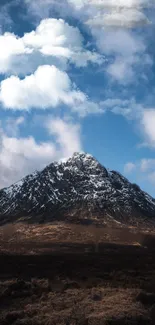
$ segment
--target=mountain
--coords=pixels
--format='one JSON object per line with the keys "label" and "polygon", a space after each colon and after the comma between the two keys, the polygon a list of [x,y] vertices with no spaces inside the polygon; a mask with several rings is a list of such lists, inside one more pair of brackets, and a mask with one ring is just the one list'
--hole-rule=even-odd
{"label": "mountain", "polygon": [[142,221],[155,222],[155,199],[144,192],[135,184],[131,184],[128,180],[119,173],[115,171],[109,171],[104,167],[91,155],[83,153],[74,153],[72,157],[67,160],[59,162],[53,162],[43,170],[27,176],[18,182],[7,188],[0,190],[0,221],[3,222],[24,218],[33,222],[37,221],[42,222],[56,220],[65,220],[86,222],[98,220],[105,223],[107,219],[122,223],[137,224]]}

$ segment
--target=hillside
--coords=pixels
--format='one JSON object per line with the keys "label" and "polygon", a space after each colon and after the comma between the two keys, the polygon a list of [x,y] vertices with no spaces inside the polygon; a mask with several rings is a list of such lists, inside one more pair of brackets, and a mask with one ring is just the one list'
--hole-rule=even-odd
{"label": "hillside", "polygon": [[103,166],[91,155],[83,153],[75,153],[72,157],[65,161],[57,162],[53,162],[43,170],[27,176],[18,182],[7,188],[0,190],[0,217],[1,223],[23,218],[36,222],[40,222],[58,220],[64,220],[85,222],[98,220],[99,222],[104,223],[110,220],[123,223],[136,224],[143,222],[154,222],[155,218],[155,200],[136,185],[131,183],[119,173],[115,171],[109,171]]}

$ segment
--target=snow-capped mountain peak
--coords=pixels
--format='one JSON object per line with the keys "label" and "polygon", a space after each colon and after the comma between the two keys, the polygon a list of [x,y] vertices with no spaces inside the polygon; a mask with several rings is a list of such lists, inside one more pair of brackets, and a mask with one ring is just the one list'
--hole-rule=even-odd
{"label": "snow-capped mountain peak", "polygon": [[155,218],[155,200],[150,196],[139,188],[136,184],[132,184],[118,172],[108,170],[99,163],[92,155],[82,152],[75,152],[72,157],[58,162],[53,162],[43,170],[27,176],[18,182],[5,189],[0,190],[0,220],[6,220],[21,217],[30,217],[37,221],[40,215],[51,221],[56,218],[64,220],[70,216],[78,216],[80,210],[80,215],[85,214],[89,218],[93,216],[103,220],[109,215],[119,221],[126,220],[126,222],[136,223],[145,218],[149,220]]}

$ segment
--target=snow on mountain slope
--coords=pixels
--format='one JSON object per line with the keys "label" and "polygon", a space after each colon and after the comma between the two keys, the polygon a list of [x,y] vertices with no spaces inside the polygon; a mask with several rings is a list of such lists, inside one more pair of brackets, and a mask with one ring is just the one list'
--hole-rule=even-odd
{"label": "snow on mountain slope", "polygon": [[58,218],[63,218],[72,211],[78,211],[83,209],[88,211],[88,218],[90,213],[102,219],[108,214],[119,221],[125,220],[134,223],[141,218],[150,218],[155,220],[155,200],[136,185],[131,183],[124,177],[116,171],[109,171],[105,168],[91,155],[83,153],[75,153],[72,157],[64,161],[52,163],[40,172],[36,172],[24,178],[20,181],[7,188],[0,190],[0,220],[11,220],[11,218],[18,218],[22,216],[30,216],[36,220],[39,215],[48,217],[48,221]]}

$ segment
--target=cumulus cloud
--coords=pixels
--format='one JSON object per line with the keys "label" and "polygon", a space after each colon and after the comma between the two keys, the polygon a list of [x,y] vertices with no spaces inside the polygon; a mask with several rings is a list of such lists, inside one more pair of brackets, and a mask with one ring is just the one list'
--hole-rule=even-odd
{"label": "cumulus cloud", "polygon": [[[130,57],[132,58],[126,59],[122,59],[122,57],[117,57],[112,64],[110,64],[107,68],[107,72],[113,79],[122,83],[123,84],[127,84],[133,80],[134,76],[134,71],[132,63],[134,58]],[[126,78],[127,75],[127,80]]]}
{"label": "cumulus cloud", "polygon": [[[61,0],[63,1],[59,2],[56,0],[25,0],[25,3],[30,13],[38,17],[47,17],[53,12],[54,8],[59,12],[61,13],[61,17],[64,14],[70,14],[71,12],[70,10],[74,8],[76,10],[81,12],[84,8],[95,7],[99,10],[100,8],[100,10],[105,9],[103,10],[124,9],[143,9],[152,7],[154,4],[153,0],[147,1],[149,0],[125,0],[127,1],[121,0]],[[67,12],[64,11],[65,7],[67,7]],[[71,4],[71,9],[70,7]]]}
{"label": "cumulus cloud", "polygon": [[146,47],[141,38],[135,35],[130,31],[128,31],[119,29],[117,30],[111,30],[107,31],[103,34],[100,34],[100,38],[98,33],[96,31],[97,43],[98,47],[108,55],[117,55],[125,57],[132,56],[136,54],[136,53],[143,52],[145,51]]}
{"label": "cumulus cloud", "polygon": [[61,13],[61,17],[66,7],[66,0],[59,1],[55,0],[24,0],[28,13],[28,15],[34,16],[33,17],[33,23],[36,24],[40,19],[45,18],[52,16],[54,9]]}
{"label": "cumulus cloud", "polygon": [[155,170],[155,159],[145,159],[147,158],[143,159],[140,161],[140,168],[142,172],[147,172],[149,170],[153,170],[151,169]]}
{"label": "cumulus cloud", "polygon": [[6,73],[11,67],[11,65],[13,65],[15,57],[17,57],[19,60],[19,55],[24,54],[28,54],[32,52],[31,50],[24,46],[22,39],[19,38],[14,35],[15,34],[9,33],[5,33],[2,35],[0,35],[0,49],[1,47],[0,56],[0,73]]}
{"label": "cumulus cloud", "polygon": [[151,7],[147,0],[130,0],[126,1],[122,0],[117,1],[115,0],[102,0],[98,1],[94,0],[90,0],[89,2],[90,4],[98,9],[100,9],[100,13],[91,19],[87,22],[90,25],[100,26],[102,27],[106,26],[113,27],[120,27],[131,28],[139,26],[143,26],[149,24],[150,22],[142,10],[145,8]]}
{"label": "cumulus cloud", "polygon": [[36,68],[36,64],[44,64],[45,61],[53,59],[53,64],[57,57],[58,64],[64,63],[65,68],[65,63],[70,62],[74,64],[79,67],[87,66],[88,62],[91,62],[95,64],[100,64],[104,62],[103,57],[94,51],[85,50],[83,44],[83,38],[78,28],[71,26],[62,19],[49,18],[42,20],[36,29],[28,33],[25,33],[23,37],[21,38],[11,33],[5,33],[0,36],[0,46],[1,50],[0,55],[0,73],[21,73],[32,71]]}
{"label": "cumulus cloud", "polygon": [[125,164],[124,168],[124,172],[127,176],[128,175],[132,173],[137,174],[135,175],[139,177],[138,178],[150,183],[155,184],[155,159],[153,158],[144,158],[134,162],[129,162]]}
{"label": "cumulus cloud", "polygon": [[137,164],[137,173],[139,169],[140,170],[142,175],[144,176],[142,177],[146,177],[144,178],[150,182],[150,183],[155,184],[155,159],[153,158],[143,158],[145,159],[140,159],[142,160],[138,163]]}
{"label": "cumulus cloud", "polygon": [[130,120],[136,119],[139,121],[141,118],[144,109],[142,105],[136,102],[135,98],[128,99],[114,98],[109,98],[105,100],[100,102],[100,107],[105,111],[110,111],[114,113],[114,114],[121,115]]}
{"label": "cumulus cloud", "polygon": [[16,76],[12,76],[6,79],[1,82],[0,91],[0,100],[4,108],[15,110],[28,110],[32,108],[40,109],[55,108],[62,104],[70,107],[72,111],[78,114],[79,116],[84,117],[89,114],[99,114],[103,113],[103,111],[99,104],[94,102],[90,101],[86,94],[80,91],[72,82],[67,73],[58,69],[57,67],[47,65],[38,67],[34,74],[27,76],[23,79],[20,79]]}
{"label": "cumulus cloud", "polygon": [[11,118],[13,117],[8,118],[5,122],[5,124],[3,128],[4,130],[4,132],[6,132],[8,136],[14,137],[18,137],[19,133],[19,128],[23,126],[25,122],[25,118],[22,116],[21,116],[17,118]]}
{"label": "cumulus cloud", "polygon": [[[115,114],[121,115],[128,119],[129,120],[134,120],[137,124],[138,129],[140,129],[142,137],[145,139],[143,144],[138,147],[148,146],[149,147],[155,148],[155,109],[146,108],[144,104],[136,102],[135,98],[134,97],[130,99],[112,98],[108,98],[104,101],[100,101],[99,107],[105,112],[110,111]],[[142,161],[144,167],[146,162],[152,163],[152,159],[146,161],[145,159],[143,160]]]}
{"label": "cumulus cloud", "polygon": [[146,144],[151,147],[155,147],[155,109],[147,109],[145,110],[144,110],[141,122],[142,130],[142,131],[144,135],[146,140]]}
{"label": "cumulus cloud", "polygon": [[[80,127],[72,122],[61,120],[63,119],[53,119],[49,119],[49,124],[47,128],[48,132],[55,135],[55,141],[37,142],[33,136],[30,136],[25,138],[13,136],[9,136],[6,131],[1,128],[0,137],[0,188],[7,186],[16,181],[17,181],[28,174],[36,170],[39,170],[43,168],[54,160],[58,160],[70,156],[74,151],[81,150]],[[16,120],[13,122],[19,124],[20,119]],[[53,129],[52,131],[51,126]]]}
{"label": "cumulus cloud", "polygon": [[109,62],[106,69],[108,74],[116,81],[126,84],[132,82],[136,76],[136,68],[141,67],[141,63],[143,59],[143,69],[152,65],[152,61],[150,57],[146,52],[147,49],[143,39],[139,36],[135,35],[132,31],[123,30],[122,28],[117,30],[106,30],[101,33],[98,29],[93,32],[96,38],[98,47],[106,56],[110,57]]}
{"label": "cumulus cloud", "polygon": [[85,5],[89,4],[89,1],[87,0],[68,0],[68,3],[72,4],[77,10],[78,10],[82,9]]}
{"label": "cumulus cloud", "polygon": [[37,143],[33,137],[23,138],[8,137],[7,135],[2,133],[0,141],[0,186],[1,188],[7,186],[16,181],[37,169],[43,168],[46,163],[50,163],[55,156],[55,149],[52,143]]}
{"label": "cumulus cloud", "polygon": [[89,3],[98,7],[99,8],[113,8],[111,9],[116,8],[125,8],[129,9],[134,8],[148,8],[150,5],[147,0],[125,0],[127,1],[121,0],[88,0]]}
{"label": "cumulus cloud", "polygon": [[44,55],[50,56],[63,57],[69,60],[74,63],[78,66],[87,66],[88,61],[99,64],[103,62],[102,57],[97,53],[83,50],[83,38],[78,28],[71,26],[62,19],[56,19],[46,19],[42,21],[35,31],[33,31],[24,35],[23,40],[24,44],[32,49],[38,50]]}
{"label": "cumulus cloud", "polygon": [[[130,120],[134,120],[137,126],[138,130],[140,130],[141,134],[142,138],[143,136],[144,142],[138,147],[144,147],[146,146],[151,148],[155,148],[155,109],[146,108],[144,104],[136,102],[135,98],[134,97],[130,99],[113,98],[109,98],[103,101],[100,101],[100,107],[104,112],[109,111],[115,114],[124,116],[126,119]],[[141,165],[139,165],[139,168],[144,170],[145,169],[145,165],[149,163],[151,165],[153,161],[152,159],[146,161],[144,158],[141,162]]]}
{"label": "cumulus cloud", "polygon": [[0,5],[0,33],[3,33],[3,31],[9,28],[9,30],[11,25],[12,27],[13,22],[11,17],[10,14],[10,8],[14,3],[14,1],[9,2],[3,1],[2,1]]}
{"label": "cumulus cloud", "polygon": [[80,126],[77,124],[75,125],[71,123],[73,122],[65,123],[62,119],[58,118],[56,119],[52,119],[47,121],[46,125],[48,130],[50,134],[55,136],[57,144],[60,146],[62,154],[64,157],[68,157],[72,155],[73,152],[76,152],[81,151],[80,129]]}
{"label": "cumulus cloud", "polygon": [[148,178],[149,182],[153,184],[154,186],[155,182],[155,171],[150,173],[149,172]]}
{"label": "cumulus cloud", "polygon": [[38,27],[37,26],[36,30],[31,32],[24,35],[23,40],[24,44],[32,48],[33,49],[38,49],[45,54],[64,56],[68,57],[72,48],[81,48],[83,40],[82,36],[78,28],[74,27],[71,26],[62,19],[52,19],[48,19],[42,20]]}
{"label": "cumulus cloud", "polygon": [[[148,54],[146,55],[147,50],[146,46],[146,42],[142,35],[138,37],[135,32],[135,28],[146,26],[151,22],[149,19],[150,15],[148,11],[143,9],[154,8],[154,1],[142,0],[98,0],[62,0],[60,5],[57,7],[57,2],[54,0],[50,1],[32,0],[32,5],[29,0],[25,0],[29,8],[34,9],[38,12],[38,7],[55,8],[62,17],[62,12],[74,17],[76,12],[78,18],[84,23],[88,23],[90,30],[99,50],[103,55],[107,55],[106,65],[105,70],[112,80],[126,85],[131,83],[135,80],[141,79],[142,77],[146,78],[145,73],[139,72],[142,60],[143,62],[143,71],[152,65],[152,61]],[[93,57],[90,51],[84,54],[80,52],[73,51],[74,64],[82,66],[86,65],[89,61],[94,62],[99,64],[104,61],[104,59],[93,53]],[[109,50],[107,54],[107,47],[109,47]],[[86,62],[84,59],[86,56]],[[146,15],[147,12],[148,18]]]}
{"label": "cumulus cloud", "polygon": [[[121,0],[120,1],[116,0],[98,0],[100,1],[94,0],[68,0],[68,2],[72,4],[76,10],[80,10],[84,8],[88,10],[89,13],[92,13],[89,18],[87,22],[90,26],[98,26],[102,27],[106,26],[113,27],[118,27],[133,28],[138,26],[142,26],[146,25],[150,23],[149,19],[146,16],[143,11],[143,9],[153,6],[153,2],[149,2],[146,0],[131,0],[127,1]],[[96,16],[95,13],[95,7],[96,9]]]}
{"label": "cumulus cloud", "polygon": [[88,20],[87,23],[88,25],[93,26],[97,26],[102,27],[106,26],[113,27],[120,27],[131,28],[148,24],[150,23],[149,19],[141,12],[137,10],[130,9],[130,10],[124,9],[123,10],[117,11],[115,11],[108,13],[98,15],[92,19]]}
{"label": "cumulus cloud", "polygon": [[130,174],[131,173],[135,170],[136,166],[134,163],[130,162],[129,162],[127,163],[126,163],[124,167],[124,171],[126,174]]}
{"label": "cumulus cloud", "polygon": [[25,79],[20,79],[16,76],[12,76],[6,79],[1,82],[0,95],[0,100],[6,108],[22,110],[23,109],[27,110],[30,108],[38,108],[42,109],[46,108],[55,107],[62,103],[64,104],[73,106],[77,104],[77,105],[86,101],[86,97],[84,93],[74,88],[70,79],[66,73],[58,69],[54,66],[50,66],[41,66],[37,69],[35,73],[29,76],[25,77]]}
{"label": "cumulus cloud", "polygon": [[92,34],[100,51],[108,56],[109,60],[106,70],[108,74],[113,80],[126,85],[137,78],[141,78],[141,73],[136,77],[136,71],[141,67],[141,61],[143,61],[143,70],[148,66],[152,64],[151,58],[146,53],[146,42],[142,36],[137,36],[135,32],[135,28],[146,26],[152,22],[149,19],[146,15],[146,8],[154,8],[153,1],[141,0],[130,0],[126,1],[122,0],[119,1],[115,0],[84,0],[82,1],[72,0],[70,1],[76,10],[80,10],[81,16],[81,20],[89,26]]}
{"label": "cumulus cloud", "polygon": [[103,114],[105,112],[101,105],[100,104],[100,103],[93,102],[88,99],[87,101],[86,99],[86,101],[82,103],[82,102],[78,105],[74,105],[76,106],[72,107],[72,111],[76,112],[81,117],[85,117],[90,114]]}

